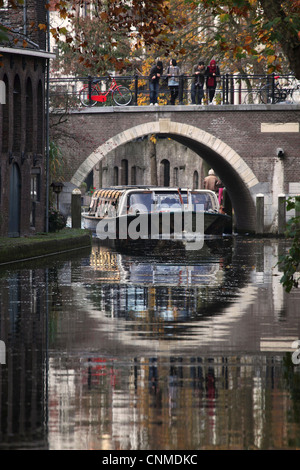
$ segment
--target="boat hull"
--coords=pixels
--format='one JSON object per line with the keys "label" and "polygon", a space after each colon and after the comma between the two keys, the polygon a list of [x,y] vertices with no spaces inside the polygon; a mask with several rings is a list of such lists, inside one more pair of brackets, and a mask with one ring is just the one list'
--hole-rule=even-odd
{"label": "boat hull", "polygon": [[82,214],[84,227],[90,230],[94,233],[101,239],[118,239],[127,240],[166,238],[184,238],[192,236],[215,235],[222,235],[227,228],[231,226],[231,217],[225,214],[212,212],[197,213],[193,212],[188,213],[186,212],[173,212],[152,214],[154,213],[121,216],[113,218],[107,217],[98,217],[86,214]]}

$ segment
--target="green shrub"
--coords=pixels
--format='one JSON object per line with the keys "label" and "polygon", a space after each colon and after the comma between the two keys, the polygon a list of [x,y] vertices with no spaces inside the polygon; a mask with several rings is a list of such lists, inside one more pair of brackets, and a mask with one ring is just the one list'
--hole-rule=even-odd
{"label": "green shrub", "polygon": [[[287,222],[285,236],[293,241],[287,254],[280,257],[279,258],[278,266],[283,270],[283,275],[280,281],[285,288],[286,292],[290,292],[294,288],[298,288],[300,280],[299,268],[300,266],[300,217],[296,215]],[[294,209],[298,214],[300,210],[300,196],[287,198],[287,211]]]}
{"label": "green shrub", "polygon": [[51,207],[49,211],[49,232],[55,232],[61,230],[66,227],[67,220],[65,216],[58,210],[55,208]]}

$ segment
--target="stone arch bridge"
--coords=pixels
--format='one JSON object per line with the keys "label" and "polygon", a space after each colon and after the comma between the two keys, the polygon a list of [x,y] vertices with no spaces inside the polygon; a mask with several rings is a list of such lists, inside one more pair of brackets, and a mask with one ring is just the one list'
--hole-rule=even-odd
{"label": "stone arch bridge", "polygon": [[[300,105],[278,104],[276,105],[172,106],[139,107],[135,106],[122,107],[86,108],[71,112],[67,121],[63,124],[62,135],[59,144],[67,162],[65,177],[78,187],[97,163],[112,150],[126,143],[150,134],[158,134],[166,136],[190,148],[211,166],[222,180],[228,191],[234,209],[237,232],[257,232],[257,195],[263,196],[264,206],[263,233],[278,233],[278,197],[283,194],[287,196],[300,193]],[[53,113],[51,120],[57,118]]]}

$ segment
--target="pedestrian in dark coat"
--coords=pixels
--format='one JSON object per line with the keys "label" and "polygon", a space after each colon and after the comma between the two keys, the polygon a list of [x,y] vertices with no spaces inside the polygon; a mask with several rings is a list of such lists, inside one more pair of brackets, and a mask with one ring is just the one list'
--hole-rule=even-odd
{"label": "pedestrian in dark coat", "polygon": [[163,65],[161,61],[159,61],[151,68],[149,76],[150,101],[150,105],[158,105],[157,101],[159,88],[159,82],[163,72]]}
{"label": "pedestrian in dark coat", "polygon": [[204,94],[205,69],[204,61],[200,60],[199,63],[194,66],[193,71],[193,79],[191,87],[191,94],[192,104],[202,104],[202,101]]}
{"label": "pedestrian in dark coat", "polygon": [[217,80],[218,80],[220,76],[220,72],[219,68],[216,64],[216,60],[211,60],[210,64],[207,68],[205,73],[206,77],[206,86],[208,91],[209,103],[211,105],[214,97],[217,84]]}

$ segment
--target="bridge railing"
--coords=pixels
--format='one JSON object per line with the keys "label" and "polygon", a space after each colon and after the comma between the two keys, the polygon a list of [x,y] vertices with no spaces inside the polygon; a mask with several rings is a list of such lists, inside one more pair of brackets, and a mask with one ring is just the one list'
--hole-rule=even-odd
{"label": "bridge railing", "polygon": [[[254,75],[222,74],[217,84],[214,97],[214,104],[230,104],[234,105],[247,104],[263,104],[284,102],[300,104],[300,82],[292,75]],[[82,106],[80,98],[81,91],[85,86],[91,91],[95,79],[97,79],[99,88],[104,92],[108,90],[111,77],[106,76],[90,77],[54,77],[50,79],[50,108],[55,109],[68,109]],[[137,106],[144,106],[149,104],[149,81],[148,76],[136,75],[132,76],[114,76],[116,82],[129,88],[132,93],[132,99],[130,105]],[[185,105],[191,104],[191,89],[194,76],[184,74],[179,77],[179,92],[176,104]],[[167,77],[163,76],[160,81],[158,102],[160,105],[169,104],[170,94],[167,82]],[[110,106],[114,104],[110,93],[105,101],[97,102],[96,106]],[[208,92],[205,84],[202,104],[208,104]]]}

